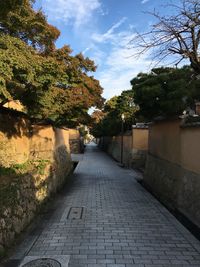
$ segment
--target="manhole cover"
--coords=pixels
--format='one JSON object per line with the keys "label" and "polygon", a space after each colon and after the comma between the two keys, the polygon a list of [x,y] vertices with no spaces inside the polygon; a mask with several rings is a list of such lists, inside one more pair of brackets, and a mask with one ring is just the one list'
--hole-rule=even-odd
{"label": "manhole cover", "polygon": [[22,267],[61,267],[61,264],[57,261],[53,259],[47,258],[41,258],[43,259],[39,259],[33,260],[23,265]]}
{"label": "manhole cover", "polygon": [[83,211],[83,207],[71,207],[67,216],[67,219],[74,219],[72,220],[78,219],[82,219]]}

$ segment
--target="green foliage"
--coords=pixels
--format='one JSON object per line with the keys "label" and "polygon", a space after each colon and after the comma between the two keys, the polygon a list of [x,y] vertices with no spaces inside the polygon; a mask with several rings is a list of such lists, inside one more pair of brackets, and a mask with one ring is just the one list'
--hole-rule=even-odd
{"label": "green foliage", "polygon": [[33,164],[34,168],[38,174],[43,175],[44,175],[46,166],[51,162],[49,160],[39,159],[37,160],[32,161],[29,163]]}
{"label": "green foliage", "polygon": [[[18,196],[20,188],[20,184],[23,182],[22,177],[26,175],[30,175],[34,174],[39,176],[45,174],[45,169],[48,164],[50,164],[50,160],[38,159],[36,160],[30,160],[25,162],[21,164],[13,164],[12,166],[8,167],[0,166],[0,212],[6,208],[4,207],[13,207],[18,199]],[[26,179],[28,179],[27,176]]]}
{"label": "green foliage", "polygon": [[50,51],[55,48],[54,43],[59,36],[60,33],[58,29],[48,24],[46,19],[44,15],[41,11],[36,11],[32,8],[33,0],[8,0],[4,1],[0,1],[0,32],[19,38],[27,43],[32,45],[35,48],[39,48],[46,53]]}
{"label": "green foliage", "polygon": [[134,95],[132,90],[126,90],[128,91],[123,91],[121,95],[119,96],[115,96],[109,100],[105,103],[104,108],[102,112],[97,112],[96,110],[93,114],[94,124],[92,128],[91,132],[95,137],[106,136],[113,136],[119,134],[121,131],[121,125],[122,121],[121,116],[123,113],[125,117],[124,126],[124,130],[128,130],[131,129],[132,125],[135,121],[135,113],[137,109],[137,108],[134,103]]}
{"label": "green foliage", "polygon": [[18,164],[8,167],[0,166],[0,204],[1,202],[0,209],[1,213],[3,209],[8,206],[11,207],[15,204],[17,197],[17,193],[21,180],[21,175],[27,173],[28,166],[28,162],[23,163],[25,164]]}
{"label": "green foliage", "polygon": [[73,127],[81,123],[87,123],[90,119],[87,112],[91,106],[101,107],[103,103],[102,93],[102,89],[99,83],[93,76],[88,75],[96,70],[94,62],[80,54],[73,56],[71,55],[72,51],[68,45],[56,50],[54,43],[59,34],[58,30],[51,25],[48,24],[45,17],[40,10],[37,12],[33,10],[32,5],[33,1],[26,0],[0,1],[0,106],[11,100],[18,100],[23,104],[25,112],[31,117],[41,120],[47,119],[52,121],[57,126],[65,125],[69,127]]}
{"label": "green foliage", "polygon": [[28,114],[34,116],[44,118],[48,116],[43,107],[49,103],[49,110],[51,109],[50,105],[52,102],[52,86],[54,86],[60,78],[65,76],[62,69],[55,59],[51,57],[44,57],[37,54],[35,50],[27,45],[22,41],[17,38],[6,35],[2,35],[0,38],[0,73],[1,85],[0,87],[1,105],[10,100],[20,100],[26,109]]}
{"label": "green foliage", "polygon": [[180,69],[168,68],[162,68],[152,69],[151,73],[147,74],[140,73],[131,81],[132,87],[134,94],[134,101],[140,108],[136,115],[144,120],[150,120],[154,118],[159,116],[164,117],[169,117],[178,115],[182,114],[183,110],[190,106],[194,105],[194,101],[200,99],[200,94],[198,88],[200,84],[200,81],[192,78],[193,73],[190,67],[184,67]]}
{"label": "green foliage", "polygon": [[183,111],[189,108],[194,108],[195,102],[200,100],[200,93],[199,89],[200,85],[200,81],[194,74],[194,72],[190,66],[185,66],[179,69],[175,68],[155,68],[149,73],[139,73],[136,78],[131,80],[132,90],[123,91],[121,95],[112,98],[106,102],[102,111],[95,111],[93,114],[94,124],[91,131],[95,137],[106,136],[112,136],[120,133],[121,129],[121,114],[124,114],[125,118],[124,126],[126,130],[131,128],[131,125],[138,121],[149,121],[158,117],[164,118],[177,116],[182,114]]}
{"label": "green foliage", "polygon": [[0,177],[7,176],[16,177],[20,177],[20,175],[32,172],[32,171],[42,175],[43,173],[44,175],[44,171],[45,167],[51,162],[48,160],[42,159],[38,159],[36,160],[30,160],[20,164],[14,164],[9,167],[0,166]]}
{"label": "green foliage", "polygon": [[3,104],[9,100],[15,99],[19,98],[19,94],[24,91],[25,85],[34,81],[35,71],[34,73],[34,68],[32,65],[36,61],[33,61],[34,51],[30,48],[23,42],[16,38],[12,37],[8,35],[1,35],[0,38],[0,90],[1,102]]}

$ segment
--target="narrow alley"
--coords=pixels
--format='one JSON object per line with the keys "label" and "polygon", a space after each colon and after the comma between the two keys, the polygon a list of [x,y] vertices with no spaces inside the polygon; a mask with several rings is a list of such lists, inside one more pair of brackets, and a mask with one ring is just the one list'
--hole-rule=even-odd
{"label": "narrow alley", "polygon": [[[18,248],[10,260],[10,266],[46,266],[79,267],[129,267],[134,266],[140,267],[161,266],[165,267],[182,266],[200,266],[200,242],[196,239],[148,192],[137,182],[131,170],[120,168],[117,163],[94,145],[88,145],[82,160],[79,163],[72,177],[72,185],[59,194],[56,204],[52,206],[51,212],[47,215],[33,232],[29,233],[24,241]],[[42,257],[47,257],[53,260],[48,265],[35,265],[26,263]]]}

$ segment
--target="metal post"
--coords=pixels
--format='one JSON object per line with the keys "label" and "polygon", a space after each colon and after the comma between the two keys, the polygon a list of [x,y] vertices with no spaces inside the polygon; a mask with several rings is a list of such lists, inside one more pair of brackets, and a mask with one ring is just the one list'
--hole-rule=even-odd
{"label": "metal post", "polygon": [[125,119],[124,114],[122,114],[121,117],[121,161],[120,162],[123,167],[123,142],[124,140],[123,141],[124,137],[123,134],[124,136],[124,117]]}
{"label": "metal post", "polygon": [[123,140],[124,126],[124,122],[122,119],[121,126],[121,163],[123,166]]}

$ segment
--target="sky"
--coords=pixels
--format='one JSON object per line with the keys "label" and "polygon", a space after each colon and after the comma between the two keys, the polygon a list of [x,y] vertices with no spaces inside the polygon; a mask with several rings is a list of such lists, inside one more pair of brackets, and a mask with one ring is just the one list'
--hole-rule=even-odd
{"label": "sky", "polygon": [[134,57],[135,50],[128,48],[130,42],[137,32],[143,32],[148,30],[153,21],[153,17],[144,12],[149,11],[158,10],[162,13],[169,11],[162,5],[172,0],[96,0],[37,0],[35,7],[37,9],[41,8],[47,17],[49,23],[57,27],[62,32],[56,43],[58,48],[66,44],[70,45],[74,54],[81,52],[87,57],[95,61],[97,66],[97,70],[93,77],[99,80],[101,85],[104,89],[103,96],[107,99],[120,94],[123,90],[127,90],[131,88],[130,84],[130,80],[136,76],[140,72],[148,72],[152,67],[152,62],[149,55],[146,54],[139,58]]}

